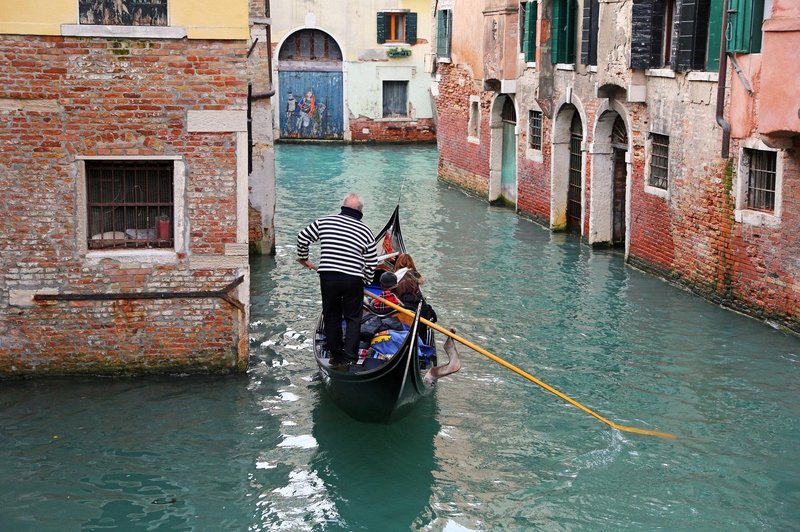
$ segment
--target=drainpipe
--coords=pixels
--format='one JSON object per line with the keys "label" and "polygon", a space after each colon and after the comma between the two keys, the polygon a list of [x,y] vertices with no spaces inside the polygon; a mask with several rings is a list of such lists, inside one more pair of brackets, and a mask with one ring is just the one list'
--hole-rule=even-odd
{"label": "drainpipe", "polygon": [[722,34],[721,40],[719,66],[718,85],[716,108],[716,121],[722,128],[723,134],[721,152],[721,158],[729,159],[730,139],[731,130],[730,125],[724,118],[724,111],[725,95],[727,72],[727,54],[726,50],[727,46],[728,4],[728,0],[723,0]]}

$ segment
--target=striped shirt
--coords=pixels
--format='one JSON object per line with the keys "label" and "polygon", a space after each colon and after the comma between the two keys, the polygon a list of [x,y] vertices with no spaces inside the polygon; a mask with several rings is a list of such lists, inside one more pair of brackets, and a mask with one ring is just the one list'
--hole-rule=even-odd
{"label": "striped shirt", "polygon": [[368,226],[356,218],[340,213],[319,218],[299,232],[297,238],[297,259],[306,260],[309,255],[309,245],[319,240],[321,249],[318,272],[336,272],[363,278],[365,283],[369,283],[372,279],[377,262],[377,255],[373,232]]}

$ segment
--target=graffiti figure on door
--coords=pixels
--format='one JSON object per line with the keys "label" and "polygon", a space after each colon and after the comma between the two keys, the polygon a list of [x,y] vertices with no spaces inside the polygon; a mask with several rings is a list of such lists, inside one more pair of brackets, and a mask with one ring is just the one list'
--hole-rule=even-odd
{"label": "graffiti figure on door", "polygon": [[297,124],[297,130],[302,133],[308,133],[314,113],[316,105],[314,94],[310,89],[305,94],[299,105],[299,112]]}
{"label": "graffiti figure on door", "polygon": [[327,104],[323,101],[317,101],[317,97],[312,90],[307,90],[299,100],[291,90],[286,93],[285,110],[284,134],[287,136],[303,138],[319,138],[323,136],[327,126]]}

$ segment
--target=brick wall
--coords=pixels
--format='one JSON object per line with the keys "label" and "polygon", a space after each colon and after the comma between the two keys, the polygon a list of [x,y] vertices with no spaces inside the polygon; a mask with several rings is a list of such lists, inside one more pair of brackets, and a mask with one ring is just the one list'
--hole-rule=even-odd
{"label": "brick wall", "polygon": [[[4,213],[0,227],[4,245],[0,265],[0,375],[91,373],[106,374],[164,371],[228,371],[247,368],[246,323],[233,307],[217,298],[19,303],[14,294],[36,290],[88,294],[120,292],[185,292],[219,290],[246,269],[246,258],[213,267],[197,262],[198,257],[224,257],[229,245],[236,242],[236,145],[234,133],[188,133],[187,110],[246,109],[247,84],[245,63],[246,47],[240,42],[181,40],[160,41],[144,40],[5,36],[0,39],[0,120],[0,185]],[[178,156],[186,165],[185,215],[187,248],[167,259],[146,258],[146,253],[126,261],[110,256],[95,260],[84,255],[77,240],[79,156]]]}
{"label": "brick wall", "polygon": [[[800,228],[800,159],[797,140],[784,149],[783,211],[779,228],[753,226],[734,221],[734,186],[739,147],[735,138],[730,151],[735,158],[730,163],[720,158],[721,131],[716,124],[712,82],[690,82],[680,77],[680,82],[649,80],[647,103],[617,102],[624,106],[632,145],[628,261],[637,267],[673,281],[710,300],[761,319],[772,320],[800,332]],[[517,211],[545,225],[550,225],[552,143],[553,111],[563,101],[566,87],[572,88],[572,102],[579,108],[586,126],[586,144],[609,141],[593,139],[602,100],[595,97],[593,77],[571,73],[557,72],[551,100],[535,100],[537,80],[528,74],[518,80],[516,97],[519,128]],[[468,71],[456,65],[441,64],[438,71],[440,75],[438,102],[439,178],[484,198],[488,197],[489,155],[489,108],[492,92],[476,90]],[[670,185],[666,197],[644,191],[647,174],[646,146],[649,131],[665,132],[670,138]],[[527,110],[537,107],[544,109],[541,163],[527,158]],[[468,143],[469,96],[482,95],[480,144]],[[585,151],[584,235],[588,234],[590,199],[597,192],[592,181],[593,154]]]}
{"label": "brick wall", "polygon": [[[439,85],[439,94],[436,100],[437,124],[437,143],[439,151],[439,163],[438,174],[440,179],[459,186],[473,193],[486,197],[488,193],[489,181],[489,150],[490,146],[489,119],[489,107],[491,94],[476,90],[474,81],[466,70],[451,64],[438,64],[438,73],[442,76]],[[467,141],[470,101],[470,97],[481,94],[480,144]]]}
{"label": "brick wall", "polygon": [[390,120],[384,121],[371,119],[364,117],[351,118],[349,122],[352,142],[436,142],[436,130],[433,119],[403,120]]}

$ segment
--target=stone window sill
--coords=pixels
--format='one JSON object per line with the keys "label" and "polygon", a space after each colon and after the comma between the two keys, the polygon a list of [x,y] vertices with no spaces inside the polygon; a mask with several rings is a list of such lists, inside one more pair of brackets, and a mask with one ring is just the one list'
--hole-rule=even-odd
{"label": "stone window sill", "polygon": [[156,39],[181,39],[186,37],[187,33],[185,27],[171,26],[129,26],[107,25],[67,24],[62,24],[61,29],[62,36],[81,37],[135,38]]}
{"label": "stone window sill", "polygon": [[692,71],[687,74],[687,81],[712,82],[717,82],[720,75],[716,72],[700,72]]}
{"label": "stone window sill", "polygon": [[780,217],[770,213],[758,211],[739,209],[735,210],[735,221],[741,223],[752,226],[773,227],[771,228],[779,227],[781,223]]}
{"label": "stone window sill", "polygon": [[649,185],[645,185],[645,192],[651,195],[657,196],[667,200],[669,199],[669,190],[660,188]]}
{"label": "stone window sill", "polygon": [[669,78],[675,78],[675,72],[668,68],[661,68],[659,69],[648,69],[645,71],[645,75],[650,77]]}
{"label": "stone window sill", "polygon": [[543,156],[543,151],[533,148],[526,148],[526,159],[535,162],[544,163]]}
{"label": "stone window sill", "polygon": [[174,264],[179,262],[177,254],[174,250],[142,249],[119,249],[115,250],[98,250],[88,251],[85,256],[86,263],[96,264],[105,259],[110,259],[125,263],[164,264]]}

